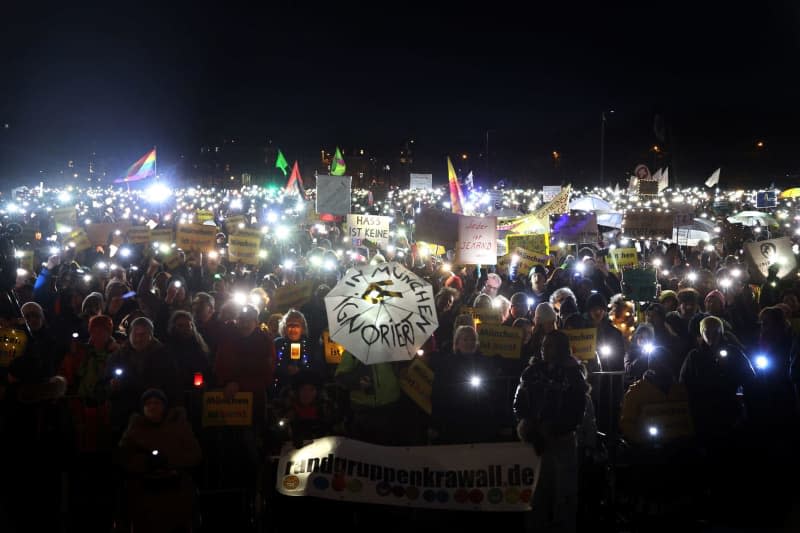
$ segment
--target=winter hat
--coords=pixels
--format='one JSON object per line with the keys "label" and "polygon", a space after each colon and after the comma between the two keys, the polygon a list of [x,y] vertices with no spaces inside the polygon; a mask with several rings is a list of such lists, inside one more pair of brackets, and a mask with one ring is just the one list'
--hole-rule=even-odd
{"label": "winter hat", "polygon": [[463,282],[461,278],[457,275],[451,275],[445,282],[444,286],[454,288],[460,291],[464,290],[463,289]]}
{"label": "winter hat", "polygon": [[101,328],[106,330],[110,333],[113,332],[113,321],[109,316],[105,315],[97,315],[92,317],[89,321],[88,326],[89,331],[91,331],[95,328]]}
{"label": "winter hat", "polygon": [[534,323],[555,322],[557,318],[556,313],[554,309],[551,304],[544,302],[546,303],[540,303],[536,308],[534,315]]}
{"label": "winter hat", "polygon": [[707,306],[708,301],[711,299],[715,298],[719,300],[722,306],[723,304],[723,307],[725,303],[725,299],[723,294],[718,290],[713,290],[707,294],[704,300],[704,302]]}
{"label": "winter hat", "polygon": [[141,404],[143,405],[148,399],[153,398],[157,398],[162,401],[165,407],[168,405],[167,395],[161,390],[156,388],[150,388],[143,393],[141,397]]}
{"label": "winter hat", "polygon": [[587,299],[585,305],[585,310],[588,312],[595,308],[601,308],[606,311],[608,307],[608,303],[606,299],[602,294],[598,293],[592,293]]}

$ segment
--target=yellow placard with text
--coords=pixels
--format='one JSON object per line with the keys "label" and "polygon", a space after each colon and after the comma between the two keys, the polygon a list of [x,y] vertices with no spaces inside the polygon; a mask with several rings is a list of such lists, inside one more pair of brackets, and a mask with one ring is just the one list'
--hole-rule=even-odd
{"label": "yellow placard with text", "polygon": [[236,263],[241,263],[249,265],[257,265],[259,261],[259,251],[262,235],[259,230],[249,229],[241,229],[229,235],[228,244],[229,261]]}
{"label": "yellow placard with text", "polygon": [[171,245],[174,241],[174,234],[172,228],[163,228],[151,230],[150,237],[151,241],[155,243],[156,242],[163,244]]}
{"label": "yellow placard with text", "polygon": [[483,322],[478,326],[478,330],[480,342],[480,350],[482,354],[490,356],[498,356],[510,359],[519,359],[521,354],[524,334],[524,331],[520,328]]}
{"label": "yellow placard with text", "polygon": [[[236,233],[247,227],[247,218],[243,215],[235,215],[229,217],[225,219],[225,226],[229,234]],[[239,228],[241,224],[243,227]]]}
{"label": "yellow placard with text", "polygon": [[572,351],[572,355],[576,358],[583,361],[587,361],[596,359],[597,328],[582,328],[580,329],[565,329],[561,330],[569,337],[570,346]]}
{"label": "yellow placard with text", "polygon": [[253,413],[253,392],[239,392],[230,400],[225,399],[224,391],[210,391],[203,394],[202,419],[202,427],[247,426],[252,425]]}
{"label": "yellow placard with text", "polygon": [[517,261],[517,275],[522,275],[527,276],[536,265],[547,266],[549,259],[549,255],[540,253],[517,247],[512,251],[512,262],[516,257]]}
{"label": "yellow placard with text", "polygon": [[23,331],[10,327],[0,328],[0,367],[8,367],[12,360],[22,355],[25,351],[28,340],[27,336]]}
{"label": "yellow placard with text", "polygon": [[180,224],[177,229],[176,238],[176,242],[178,247],[184,250],[193,250],[202,252],[206,252],[215,249],[217,229],[215,226],[211,226],[200,224]]}
{"label": "yellow placard with text", "polygon": [[494,309],[478,308],[463,306],[459,309],[461,314],[468,314],[472,315],[474,322],[475,320],[476,325],[484,323],[500,323],[500,315],[499,310]]}
{"label": "yellow placard with text", "polygon": [[328,330],[323,330],[322,336],[326,363],[331,364],[340,364],[344,351],[344,347],[341,345],[331,340]]}
{"label": "yellow placard with text", "polygon": [[638,267],[639,264],[637,252],[635,248],[615,248],[617,249],[610,250],[606,259],[609,272],[618,273],[627,267]]}
{"label": "yellow placard with text", "polygon": [[151,238],[151,233],[150,229],[146,226],[134,226],[129,228],[127,232],[127,239],[129,243],[134,244],[146,244],[150,242]]}
{"label": "yellow placard with text", "polygon": [[425,412],[430,415],[432,412],[432,403],[431,398],[434,373],[422,358],[416,357],[408,367],[405,372],[400,375],[400,385],[403,392]]}
{"label": "yellow placard with text", "polygon": [[52,214],[55,224],[57,232],[63,232],[70,231],[77,226],[77,213],[75,207],[64,207],[52,210]]}
{"label": "yellow placard with text", "polygon": [[517,247],[541,254],[549,255],[549,233],[545,233],[541,234],[517,234],[507,235],[506,238],[507,250],[511,250]]}
{"label": "yellow placard with text", "polygon": [[209,210],[197,209],[195,215],[195,219],[197,222],[202,223],[210,220],[214,220],[214,213]]}
{"label": "yellow placard with text", "polygon": [[651,427],[656,426],[659,431],[659,438],[665,441],[690,437],[694,434],[688,401],[672,402],[651,403],[642,405],[639,418],[642,426]]}
{"label": "yellow placard with text", "polygon": [[81,252],[91,248],[92,246],[90,241],[86,233],[83,229],[78,229],[70,232],[69,237],[69,242],[71,247],[71,242],[75,244],[74,248],[77,252]]}

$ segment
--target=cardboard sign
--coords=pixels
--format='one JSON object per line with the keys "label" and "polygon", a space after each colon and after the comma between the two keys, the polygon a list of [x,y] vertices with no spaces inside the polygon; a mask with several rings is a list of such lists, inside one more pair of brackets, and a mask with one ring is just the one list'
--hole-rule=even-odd
{"label": "cardboard sign", "polygon": [[579,329],[565,329],[561,330],[569,337],[570,346],[574,357],[580,360],[585,361],[595,360],[596,356],[597,328],[581,328]]}
{"label": "cardboard sign", "polygon": [[239,392],[230,401],[225,399],[223,391],[210,391],[203,393],[202,420],[202,427],[247,426],[252,425],[253,411],[253,392]]}
{"label": "cardboard sign", "polygon": [[673,213],[650,211],[643,211],[637,212],[629,211],[625,213],[623,224],[623,231],[624,235],[634,238],[654,239],[663,238],[671,238],[673,231],[674,215]]}
{"label": "cardboard sign", "polygon": [[542,198],[544,203],[551,202],[561,191],[561,186],[543,186],[543,191]]}
{"label": "cardboard sign", "polygon": [[210,220],[214,220],[215,217],[213,212],[207,210],[201,209],[197,209],[194,217],[197,222],[202,223]]}
{"label": "cardboard sign", "polygon": [[432,209],[423,209],[420,213],[415,216],[414,237],[415,241],[422,241],[439,243],[445,246],[451,246],[458,240],[459,226],[459,215]]}
{"label": "cardboard sign", "polygon": [[389,228],[392,217],[385,216],[359,215],[347,214],[348,234],[353,242],[366,240],[379,246],[385,246],[389,241]]}
{"label": "cardboard sign", "polygon": [[606,259],[609,272],[618,273],[624,270],[622,269],[635,267],[639,264],[637,252],[635,248],[615,248],[617,249],[610,250]]}
{"label": "cardboard sign", "polygon": [[421,408],[425,412],[429,415],[432,413],[432,407],[431,398],[434,373],[422,358],[416,357],[405,371],[401,374],[399,379],[401,388],[405,394]]}
{"label": "cardboard sign", "polygon": [[773,191],[758,191],[757,196],[756,207],[759,209],[775,208],[777,204],[777,195],[776,191],[772,190]]}
{"label": "cardboard sign", "polygon": [[483,322],[478,326],[478,330],[480,342],[480,350],[482,354],[490,356],[498,356],[510,359],[519,359],[521,354],[524,332],[521,328]]}
{"label": "cardboard sign", "polygon": [[416,173],[410,173],[410,184],[409,188],[412,190],[419,189],[427,190],[428,189],[432,189],[432,174]]}
{"label": "cardboard sign", "polygon": [[497,261],[497,242],[496,217],[478,217],[460,216],[459,221],[459,228],[458,241],[456,247],[456,262],[460,264],[471,264],[494,265]]}
{"label": "cardboard sign", "polygon": [[26,270],[30,273],[34,273],[33,263],[34,259],[34,255],[33,251],[29,250],[17,250],[15,254],[19,255],[18,259],[18,263],[19,267]]}
{"label": "cardboard sign", "polygon": [[233,234],[229,235],[228,244],[229,261],[236,263],[236,262],[251,265],[257,265],[259,262],[259,252],[262,236],[260,230],[250,229],[242,229]]}
{"label": "cardboard sign", "polygon": [[745,255],[752,281],[759,283],[765,282],[768,276],[768,269],[770,265],[776,263],[780,265],[777,275],[780,279],[792,274],[797,268],[797,260],[792,250],[792,240],[788,237],[782,237],[777,239],[773,239],[744,244]]}
{"label": "cardboard sign", "polygon": [[528,276],[530,273],[535,265],[547,266],[550,256],[545,254],[542,254],[517,247],[512,252],[512,263],[515,258],[517,259],[517,275],[521,275]]}
{"label": "cardboard sign", "polygon": [[624,292],[628,297],[635,301],[642,302],[653,301],[657,293],[657,280],[655,268],[633,268],[622,272],[622,280],[625,285]]}
{"label": "cardboard sign", "polygon": [[512,250],[517,247],[523,248],[527,250],[541,254],[548,254],[550,241],[548,232],[543,234],[528,234],[524,235],[514,234],[510,234],[506,236],[507,249]]}
{"label": "cardboard sign", "polygon": [[199,224],[180,224],[177,229],[176,240],[177,246],[184,250],[192,250],[204,252],[214,249],[216,242],[217,227]]}
{"label": "cardboard sign", "polygon": [[72,207],[66,207],[55,209],[52,212],[53,219],[55,223],[57,232],[64,233],[76,228],[77,224],[77,213],[75,207],[71,206]]}
{"label": "cardboard sign", "polygon": [[82,229],[77,229],[69,232],[69,238],[68,243],[75,243],[74,249],[79,253],[86,250],[91,248],[92,246],[85,231]]}
{"label": "cardboard sign", "polygon": [[8,367],[12,360],[20,356],[24,353],[28,340],[27,335],[23,331],[13,328],[8,327],[0,329],[0,367]]}
{"label": "cardboard sign", "polygon": [[658,181],[652,180],[639,180],[638,185],[639,190],[638,191],[638,195],[658,195],[659,192],[658,187]]}
{"label": "cardboard sign", "polygon": [[[247,227],[247,218],[243,215],[235,215],[229,217],[225,219],[225,227],[229,235],[237,232]],[[240,225],[243,225],[243,228],[240,228]]]}
{"label": "cardboard sign", "polygon": [[646,432],[652,426],[658,427],[659,439],[663,441],[690,437],[694,435],[688,401],[674,402],[647,403],[642,405],[639,419],[643,434],[650,438]]}
{"label": "cardboard sign", "polygon": [[165,244],[170,245],[174,242],[174,233],[172,228],[162,228],[151,230],[150,236],[153,243]]}
{"label": "cardboard sign", "polygon": [[316,202],[316,212],[321,214],[346,215],[350,213],[351,207],[351,176],[337,176],[317,175]]}
{"label": "cardboard sign", "polygon": [[325,361],[329,364],[340,364],[345,348],[343,346],[331,340],[329,332],[326,328],[322,333]]}
{"label": "cardboard sign", "polygon": [[127,230],[127,238],[129,243],[134,244],[145,244],[149,243],[151,238],[151,234],[150,229],[146,226],[133,226]]}
{"label": "cardboard sign", "polygon": [[279,287],[275,292],[272,300],[270,303],[270,308],[271,312],[283,312],[287,311],[291,308],[299,309],[304,304],[310,300],[313,290],[313,281],[305,281],[298,284]]}
{"label": "cardboard sign", "polygon": [[461,306],[460,310],[460,314],[470,314],[473,318],[476,324],[487,323],[500,323],[500,314],[498,309],[477,308],[465,306]]}
{"label": "cardboard sign", "polygon": [[596,243],[599,239],[599,233],[597,223],[597,217],[595,213],[577,213],[573,212],[568,214],[552,215],[550,223],[551,228],[550,237],[551,242],[562,242],[570,244],[591,243]]}
{"label": "cardboard sign", "polygon": [[104,246],[115,240],[116,231],[120,231],[120,234],[126,234],[131,225],[129,222],[119,222],[115,223],[101,222],[88,224],[84,227],[91,245],[100,245]]}

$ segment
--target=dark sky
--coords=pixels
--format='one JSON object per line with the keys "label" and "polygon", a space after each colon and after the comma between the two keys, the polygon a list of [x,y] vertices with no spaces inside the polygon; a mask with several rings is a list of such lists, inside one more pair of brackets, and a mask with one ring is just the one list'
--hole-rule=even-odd
{"label": "dark sky", "polygon": [[[696,182],[721,165],[735,178],[779,177],[800,172],[796,159],[800,137],[798,105],[800,10],[787,3],[712,10],[697,3],[683,10],[668,4],[640,8],[568,6],[506,10],[492,4],[473,9],[463,3],[449,10],[392,3],[380,8],[334,11],[334,4],[297,11],[280,8],[258,11],[138,6],[128,12],[60,7],[23,12],[6,11],[0,26],[0,120],[0,142],[0,177],[16,180],[93,152],[125,167],[156,143],[166,165],[181,153],[194,155],[201,145],[232,136],[256,147],[270,138],[293,157],[311,157],[322,148],[366,146],[370,151],[398,150],[407,138],[417,139],[417,152],[435,159],[447,154],[482,151],[488,129],[496,169],[516,178],[545,171],[551,151],[561,151],[563,179],[592,182],[599,173],[600,115],[614,108],[606,125],[606,176],[623,177],[639,162],[653,163],[654,115],[664,116],[670,162],[685,182]],[[766,151],[753,150],[757,139],[767,141]]]}

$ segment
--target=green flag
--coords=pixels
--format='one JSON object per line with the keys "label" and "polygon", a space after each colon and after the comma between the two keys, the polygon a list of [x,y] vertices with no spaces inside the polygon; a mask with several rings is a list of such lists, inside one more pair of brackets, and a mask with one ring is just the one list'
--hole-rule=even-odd
{"label": "green flag", "polygon": [[333,160],[331,166],[331,175],[337,176],[341,176],[345,174],[346,170],[346,165],[340,150],[337,145]]}
{"label": "green flag", "polygon": [[280,149],[279,148],[275,164],[275,167],[280,169],[286,177],[288,167],[289,167],[288,163],[285,158]]}

